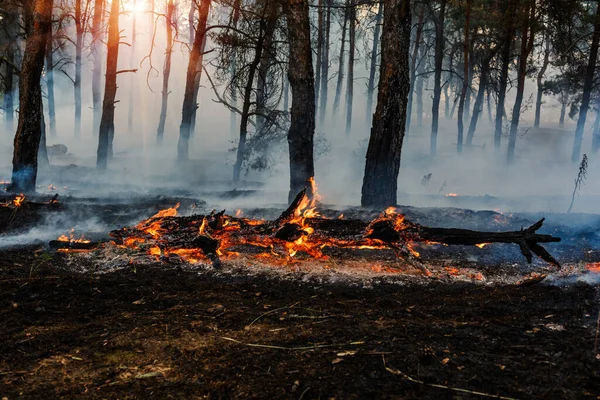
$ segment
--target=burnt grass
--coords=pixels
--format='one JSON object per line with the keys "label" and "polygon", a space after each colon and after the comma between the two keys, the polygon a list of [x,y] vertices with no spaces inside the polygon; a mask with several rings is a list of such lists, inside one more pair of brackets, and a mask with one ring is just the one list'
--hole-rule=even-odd
{"label": "burnt grass", "polygon": [[192,271],[161,264],[138,265],[105,274],[79,274],[67,271],[63,254],[46,255],[42,247],[0,252],[0,396],[8,398],[335,398],[482,398],[468,390],[515,398],[597,398],[600,394],[600,360],[596,358],[598,288],[584,284],[561,287],[539,284],[528,286],[500,285],[488,286],[463,283],[393,284],[383,282],[369,287],[346,282],[324,283],[313,280],[285,280],[266,275],[226,275],[210,270]]}

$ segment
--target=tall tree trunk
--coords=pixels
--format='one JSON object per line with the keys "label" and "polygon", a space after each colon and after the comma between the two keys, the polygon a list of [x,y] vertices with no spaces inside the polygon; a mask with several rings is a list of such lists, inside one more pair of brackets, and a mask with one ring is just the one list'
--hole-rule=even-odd
{"label": "tall tree trunk", "polygon": [[384,16],[378,97],[366,158],[365,173],[362,186],[361,205],[367,207],[384,207],[397,204],[397,187],[401,156],[402,145],[405,132],[408,95],[410,88],[409,65],[409,51],[411,23],[409,0],[384,0]]}
{"label": "tall tree trunk", "polygon": [[[495,50],[492,50],[490,54],[483,59],[481,66],[478,90],[468,131],[466,142],[467,146],[471,146],[472,144],[478,121],[479,116],[483,109],[483,104],[485,93],[488,88],[488,83],[490,64],[495,54]],[[488,102],[488,113],[490,108]],[[489,96],[488,101],[489,103]]]}
{"label": "tall tree trunk", "polygon": [[331,0],[326,0],[327,4],[325,23],[325,32],[321,71],[321,83],[319,113],[319,121],[321,125],[324,123],[326,109],[327,105],[328,95],[329,63],[329,48],[330,40],[331,18]]}
{"label": "tall tree trunk", "polygon": [[352,124],[353,98],[354,74],[355,49],[356,31],[356,7],[355,0],[350,0],[351,6],[349,10],[349,46],[348,67],[348,71],[346,89],[346,135],[349,136],[351,132]]}
{"label": "tall tree trunk", "polygon": [[565,90],[563,90],[560,96],[561,109],[560,113],[559,122],[559,126],[560,128],[564,128],[564,124],[566,112],[566,108],[568,104],[569,97]]}
{"label": "tall tree trunk", "polygon": [[581,104],[576,128],[572,156],[572,162],[579,162],[584,130],[587,114],[589,107],[590,98],[594,82],[594,75],[596,67],[598,53],[598,49],[600,41],[600,4],[598,4],[596,10],[593,35],[590,50],[590,54],[586,70]]}
{"label": "tall tree trunk", "polygon": [[349,19],[349,11],[351,0],[346,0],[346,5],[344,13],[344,19],[342,29],[340,52],[338,66],[338,72],[336,88],[333,107],[333,114],[336,115],[338,111],[341,97],[341,94],[344,77],[344,68],[345,50],[345,46],[347,30],[347,26]]}
{"label": "tall tree trunk", "polygon": [[437,151],[437,141],[439,121],[439,107],[441,95],[441,79],[444,51],[444,44],[445,40],[444,35],[444,26],[445,16],[446,0],[441,0],[439,13],[435,20],[435,37],[434,74],[434,87],[432,111],[432,124],[430,146],[430,154],[435,155]]}
{"label": "tall tree trunk", "polygon": [[511,60],[511,48],[514,31],[513,22],[515,10],[515,0],[505,0],[506,4],[504,12],[507,18],[504,24],[505,33],[502,45],[501,61],[502,63],[499,80],[498,99],[497,98],[495,122],[494,147],[496,151],[500,151],[503,126],[502,127],[503,122],[505,103],[506,94],[508,82],[508,77],[509,67]]}
{"label": "tall tree trunk", "polygon": [[79,136],[81,131],[81,111],[82,107],[81,102],[81,79],[82,57],[83,40],[84,30],[82,11],[82,0],[75,0],[75,27],[76,31],[75,50],[75,68],[74,91],[75,112],[74,129],[75,136]]}
{"label": "tall tree trunk", "polygon": [[510,165],[514,160],[517,135],[523,97],[525,82],[527,71],[527,60],[533,47],[535,16],[535,0],[531,0],[531,3],[525,5],[523,12],[524,16],[521,35],[521,49],[519,58],[517,82],[517,90],[515,102],[512,113],[509,140],[507,154],[507,161]]}
{"label": "tall tree trunk", "polygon": [[[283,99],[283,108],[285,112],[291,111],[289,109],[289,94],[290,90],[289,85],[289,81],[288,79],[284,79]],[[288,68],[289,70],[289,64],[288,66],[287,70]]]}
{"label": "tall tree trunk", "polygon": [[311,188],[310,180],[314,175],[314,162],[313,151],[314,147],[315,113],[314,76],[313,71],[308,0],[284,0],[284,11],[287,22],[287,31],[289,47],[289,65],[294,67],[288,69],[288,76],[292,93],[291,120],[288,135],[290,162],[290,189],[288,197],[290,201],[304,188]]}
{"label": "tall tree trunk", "polygon": [[195,133],[196,120],[197,112],[196,112],[199,107],[198,96],[203,67],[203,55],[205,51],[206,41],[206,35],[204,35],[204,39],[201,45],[200,51],[200,55],[196,69],[196,73],[194,83],[194,91],[193,98],[196,105],[193,112],[190,127],[190,137],[194,137]]}
{"label": "tall tree trunk", "polygon": [[101,49],[102,41],[102,35],[104,20],[103,11],[104,13],[104,0],[95,0],[94,5],[94,11],[92,25],[92,38],[91,51],[93,58],[92,87],[93,117],[93,130],[94,134],[99,131],[101,112],[101,99],[102,95],[101,90],[102,63],[103,53]]}
{"label": "tall tree trunk", "polygon": [[[275,7],[271,4],[271,9],[266,11],[268,15],[263,17],[264,21],[263,25],[261,29],[263,33],[259,40],[260,47],[257,43],[256,50],[259,54],[260,58],[257,71],[256,104],[256,132],[261,133],[264,128],[266,119],[265,115],[268,115],[267,105],[270,94],[268,88],[268,84],[269,72],[275,58],[274,49],[272,44],[276,23],[277,16]],[[254,82],[250,82],[251,88]]]}
{"label": "tall tree trunk", "polygon": [[319,103],[319,96],[320,84],[322,68],[322,54],[324,46],[324,32],[323,25],[324,21],[323,14],[323,0],[317,0],[317,44],[316,53],[315,76],[315,104],[318,105]]}
{"label": "tall tree trunk", "polygon": [[[407,110],[406,121],[406,128],[405,130],[406,134],[410,134],[410,128],[412,117],[412,110],[413,98],[416,85],[417,71],[418,65],[419,51],[424,24],[424,7],[420,8],[415,37],[410,66],[410,83],[411,85],[409,93]],[[369,113],[369,119],[371,116]]]}
{"label": "tall tree trunk", "polygon": [[[234,0],[233,5],[230,24],[233,28],[237,28],[237,25],[239,20],[241,4],[241,0]],[[230,136],[232,139],[236,137],[237,119],[237,112],[231,109],[230,114]],[[231,58],[230,72],[232,79],[235,75],[237,70],[237,58],[234,53]],[[231,102],[234,107],[237,106],[237,92],[235,89],[231,91]]]}
{"label": "tall tree trunk", "polygon": [[[465,96],[465,100],[464,109],[463,119],[468,121],[471,116],[471,106],[472,86],[474,70],[474,57],[469,56],[468,68],[467,85],[467,91]],[[475,40],[470,40],[470,44],[468,50],[469,55],[473,54],[474,50],[474,44]],[[475,27],[471,33],[471,37],[475,37],[476,33],[476,29]]]}
{"label": "tall tree trunk", "polygon": [[12,137],[14,133],[14,97],[16,82],[16,72],[15,70],[18,41],[19,31],[19,11],[17,5],[12,5],[8,4],[2,6],[5,13],[2,23],[4,27],[4,33],[0,37],[0,44],[4,49],[4,53],[5,63],[0,58],[0,67],[4,67],[2,72],[3,92],[3,106],[5,118],[5,125],[6,133]]}
{"label": "tall tree trunk", "polygon": [[[417,127],[421,128],[423,125],[423,97],[425,78],[422,74],[416,78],[415,88],[416,100]],[[423,73],[423,67],[419,67],[419,74]],[[408,111],[407,113],[407,119],[408,117]]]}
{"label": "tall tree trunk", "polygon": [[114,135],[114,123],[115,101],[117,89],[117,68],[120,36],[119,25],[119,1],[113,1],[111,4],[111,10],[109,18],[107,50],[107,57],[104,96],[99,131],[99,139],[97,153],[97,168],[101,170],[105,170],[109,159],[112,158],[112,143]]}
{"label": "tall tree trunk", "polygon": [[55,138],[56,134],[56,126],[55,107],[54,84],[54,75],[53,44],[53,40],[50,38],[48,41],[46,52],[46,61],[45,68],[46,82],[47,92],[48,110],[49,118],[50,136]]}
{"label": "tall tree trunk", "polygon": [[8,190],[14,192],[34,192],[37,177],[38,161],[38,152],[41,138],[42,108],[42,99],[40,83],[47,43],[51,33],[52,0],[35,0],[32,31],[27,37],[19,81],[19,90],[20,110],[17,129],[14,141],[12,180]]}
{"label": "tall tree trunk", "polygon": [[[43,100],[40,104],[40,124],[41,136],[40,143],[38,151],[38,167],[45,167],[49,165],[49,160],[47,150],[47,146],[46,135],[47,137],[45,118],[44,119]],[[51,40],[49,38],[49,43]]]}
{"label": "tall tree trunk", "polygon": [[592,146],[592,153],[596,153],[600,147],[600,98],[596,100],[596,117],[594,123],[593,131]]}
{"label": "tall tree trunk", "polygon": [[[378,49],[381,32],[380,34],[383,12],[383,5],[379,4],[375,20],[375,26],[373,38],[373,43],[370,58],[370,69],[367,88],[367,94],[366,117],[365,121],[368,125],[373,115],[372,109],[373,103],[373,96],[375,88],[375,75],[377,64]],[[417,44],[414,46],[418,48]]]}
{"label": "tall tree trunk", "polygon": [[486,91],[486,99],[488,115],[488,120],[489,124],[492,124],[493,123],[492,114],[491,95],[492,96],[490,88],[489,89],[489,85]]}
{"label": "tall tree trunk", "polygon": [[189,36],[189,42],[190,48],[192,47],[195,39],[195,32],[196,34],[194,21],[195,19],[195,13],[197,6],[196,1],[198,0],[192,0],[190,3],[190,9],[188,14]]}
{"label": "tall tree trunk", "polygon": [[173,48],[173,27],[176,22],[174,18],[175,6],[173,0],[169,0],[167,5],[166,20],[166,44],[165,59],[163,69],[163,77],[161,97],[161,108],[158,127],[157,130],[157,143],[162,145],[166,121],[168,101],[169,91],[169,82],[171,70],[171,64]]}
{"label": "tall tree trunk", "polygon": [[[128,131],[130,134],[133,130],[133,123],[134,105],[136,96],[137,88],[135,81],[136,80],[130,79],[129,91],[128,95],[129,99],[128,106]],[[133,68],[135,61],[136,41],[137,32],[136,15],[134,11],[132,19],[132,30],[130,48],[130,64],[131,68]],[[154,26],[154,18],[150,18],[152,25],[150,25],[151,33],[156,29]],[[134,8],[137,0],[133,0],[133,4]]]}
{"label": "tall tree trunk", "polygon": [[205,41],[207,20],[211,2],[211,0],[202,0],[198,6],[199,17],[194,39],[189,58],[186,76],[186,81],[182,111],[182,121],[180,125],[180,133],[177,151],[177,157],[179,162],[186,162],[189,158],[189,141],[193,117],[195,115],[197,107],[196,101],[197,91],[196,86],[199,82],[201,69],[198,72],[198,66],[200,63],[200,69],[202,62],[202,49]]}
{"label": "tall tree trunk", "polygon": [[470,50],[469,41],[470,17],[471,8],[470,1],[466,0],[464,35],[463,46],[463,81],[458,110],[458,123],[457,121],[458,128],[457,149],[457,153],[461,155],[463,148],[463,136],[464,126],[463,119],[467,93],[469,86],[469,64],[470,66],[469,57],[469,48]]}
{"label": "tall tree trunk", "polygon": [[549,64],[550,48],[550,38],[548,30],[546,33],[546,48],[544,54],[544,58],[542,66],[539,71],[536,78],[537,88],[535,114],[534,127],[539,129],[540,123],[540,118],[542,101],[543,91],[543,85],[542,81],[547,69]]}

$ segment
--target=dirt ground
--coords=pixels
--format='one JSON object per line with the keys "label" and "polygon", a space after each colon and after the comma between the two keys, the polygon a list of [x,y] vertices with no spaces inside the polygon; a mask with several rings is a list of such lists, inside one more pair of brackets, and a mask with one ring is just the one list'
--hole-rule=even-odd
{"label": "dirt ground", "polygon": [[105,274],[79,274],[66,272],[64,254],[49,255],[37,248],[0,252],[0,394],[2,398],[322,398],[474,398],[502,396],[506,398],[600,398],[600,362],[597,324],[599,313],[599,289],[582,283],[562,288],[545,284],[526,286],[431,282],[425,285],[380,283],[367,287],[346,282],[324,283],[309,279],[279,279],[270,275],[220,274],[209,269],[193,271],[160,264],[138,265]]}

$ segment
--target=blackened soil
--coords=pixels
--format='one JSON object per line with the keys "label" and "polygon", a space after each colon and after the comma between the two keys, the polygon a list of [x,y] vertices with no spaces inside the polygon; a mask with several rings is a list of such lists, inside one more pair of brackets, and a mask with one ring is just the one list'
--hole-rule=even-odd
{"label": "blackened soil", "polygon": [[526,287],[453,284],[405,285],[380,284],[366,289],[347,282],[334,285],[276,279],[266,276],[229,276],[216,273],[186,271],[162,265],[137,266],[107,274],[80,275],[64,271],[62,255],[24,249],[0,252],[0,396],[8,398],[286,398],[431,398],[482,398],[471,391],[516,398],[597,398],[600,394],[600,363],[597,346],[598,292],[591,286],[556,287],[540,284]]}

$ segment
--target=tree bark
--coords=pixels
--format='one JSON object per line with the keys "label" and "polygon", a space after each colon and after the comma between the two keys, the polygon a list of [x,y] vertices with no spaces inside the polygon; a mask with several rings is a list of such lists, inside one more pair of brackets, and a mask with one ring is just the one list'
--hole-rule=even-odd
{"label": "tree bark", "polygon": [[526,76],[527,72],[527,60],[533,47],[534,34],[535,4],[535,0],[531,0],[530,4],[526,4],[523,13],[524,15],[521,36],[521,49],[519,58],[517,82],[517,91],[511,119],[511,123],[507,155],[507,163],[511,165],[514,161],[516,142],[519,122],[521,113],[521,109]]}
{"label": "tree bark", "polygon": [[173,27],[176,23],[174,18],[175,6],[173,0],[168,1],[166,15],[166,44],[165,59],[163,69],[163,77],[161,97],[161,108],[158,127],[157,130],[157,143],[162,144],[163,139],[167,113],[169,90],[169,82],[171,70],[171,64],[173,48]]}
{"label": "tree bark", "polygon": [[336,115],[338,111],[341,97],[341,94],[344,77],[345,44],[346,40],[347,28],[349,17],[350,0],[346,0],[346,5],[344,13],[344,19],[342,29],[340,52],[338,66],[338,72],[336,88],[333,107],[333,114]]}
{"label": "tree bark", "polygon": [[430,153],[433,157],[437,151],[437,141],[439,121],[439,107],[441,95],[441,78],[445,44],[444,29],[446,2],[448,0],[440,0],[440,9],[437,17],[434,21],[435,25],[435,37],[434,74],[434,86],[432,112],[432,124],[430,146]]}
{"label": "tree bark", "polygon": [[304,187],[311,188],[310,180],[314,175],[314,160],[313,155],[315,123],[315,108],[314,77],[310,33],[309,8],[307,0],[284,0],[284,11],[287,22],[287,30],[289,46],[289,59],[288,78],[292,93],[291,120],[288,135],[290,162],[290,184],[289,199],[293,199]]}
{"label": "tree bark", "polygon": [[53,41],[51,37],[48,41],[46,52],[46,61],[45,66],[46,84],[47,92],[48,110],[49,120],[50,136],[55,138],[56,134],[56,127],[55,104],[54,82],[54,78]]}
{"label": "tree bark", "polygon": [[319,103],[319,98],[320,84],[322,68],[322,54],[324,46],[324,32],[323,25],[324,21],[323,14],[323,0],[317,0],[317,44],[316,53],[315,76],[315,104],[318,105]]}
{"label": "tree bark", "polygon": [[91,51],[93,58],[92,87],[93,117],[93,133],[99,132],[101,112],[101,99],[102,95],[101,90],[102,60],[101,41],[104,19],[103,15],[104,9],[104,0],[95,0],[94,7],[94,12],[92,24],[92,38]]}
{"label": "tree bark", "polygon": [[543,85],[542,81],[547,69],[549,64],[550,48],[550,39],[549,32],[546,32],[546,49],[545,49],[543,62],[539,72],[538,73],[536,78],[537,88],[536,101],[535,112],[534,127],[539,129],[540,123],[540,118],[542,101],[543,93]]}
{"label": "tree bark", "polygon": [[397,204],[397,184],[401,158],[402,145],[405,132],[408,97],[410,88],[409,65],[409,53],[411,22],[409,0],[384,0],[384,16],[382,40],[382,46],[377,103],[366,158],[365,172],[362,189],[361,205],[367,207],[383,207]]}
{"label": "tree bark", "polygon": [[108,160],[112,158],[112,143],[114,135],[114,123],[115,101],[117,89],[117,68],[120,36],[119,27],[119,2],[114,0],[111,4],[111,10],[109,18],[107,50],[107,58],[104,96],[99,131],[99,139],[97,153],[97,168],[104,171],[107,167]]}
{"label": "tree bark", "polygon": [[[424,24],[424,8],[421,7],[419,14],[416,31],[410,66],[410,79],[411,87],[409,93],[406,120],[406,134],[410,134],[410,128],[412,117],[412,107],[414,94],[416,86],[417,72],[418,64],[419,51]],[[422,80],[421,77],[418,78]],[[422,91],[422,84],[421,89]]]}
{"label": "tree bark", "polygon": [[594,123],[593,131],[592,146],[592,153],[596,153],[600,147],[600,98],[596,99],[596,117]]}
{"label": "tree bark", "polygon": [[354,74],[355,49],[356,33],[356,7],[355,0],[350,0],[351,6],[349,10],[349,46],[348,67],[348,71],[346,89],[346,135],[349,136],[351,132],[352,124],[353,98]]}
{"label": "tree bark", "polygon": [[[135,82],[132,78],[130,81],[129,79],[128,108],[128,132],[131,133],[133,132],[133,124],[134,104],[136,100],[137,87]],[[130,55],[130,64],[131,68],[133,68],[135,61],[136,42],[137,30],[137,25],[136,12],[133,12],[132,23],[132,28],[130,48],[129,47]],[[150,19],[151,24],[150,27],[150,32],[153,32],[156,28],[154,25],[154,19],[152,16]],[[137,0],[133,0],[133,4],[134,8]],[[153,45],[151,42],[151,46]]]}
{"label": "tree bark", "polygon": [[263,33],[259,40],[261,44],[256,46],[256,51],[261,53],[257,71],[256,102],[256,108],[257,112],[256,119],[256,132],[261,133],[264,129],[266,118],[264,116],[268,114],[267,105],[270,94],[268,88],[268,82],[269,72],[276,56],[274,52],[273,44],[273,40],[276,24],[276,20],[278,16],[276,6],[270,5],[268,10],[264,12],[268,14],[263,18],[261,29]]}
{"label": "tree bark", "polygon": [[[186,83],[182,108],[182,121],[180,125],[180,133],[177,151],[177,158],[179,162],[186,162],[189,158],[189,141],[192,123],[197,107],[196,101],[197,91],[197,86],[199,83],[202,59],[202,51],[205,40],[207,20],[211,2],[211,0],[201,0],[198,8],[199,18],[189,59],[186,76]],[[197,69],[200,63],[200,71]]]}
{"label": "tree bark", "polygon": [[467,93],[469,86],[469,64],[470,66],[469,57],[469,48],[470,50],[469,41],[470,17],[471,8],[469,0],[466,0],[465,19],[463,49],[463,81],[458,110],[458,123],[457,153],[461,155],[463,148],[463,136],[464,126],[463,119]]}
{"label": "tree bark", "polygon": [[[373,96],[375,88],[375,75],[377,64],[379,42],[381,34],[381,26],[383,14],[383,5],[379,4],[375,20],[375,25],[373,39],[373,43],[370,58],[370,69],[367,89],[366,122],[368,124],[373,115],[372,109],[373,105]],[[414,45],[418,50],[418,43]],[[408,116],[406,121],[409,121]]]}
{"label": "tree bark", "polygon": [[515,0],[506,0],[506,5],[505,10],[506,20],[504,24],[505,28],[505,33],[502,48],[501,60],[502,64],[499,80],[498,98],[496,106],[495,126],[494,147],[496,151],[500,151],[503,126],[502,127],[504,113],[506,93],[508,82],[508,75],[511,58],[511,47],[514,34],[513,20],[515,9]]}
{"label": "tree bark", "polygon": [[566,112],[566,108],[568,104],[569,97],[565,90],[563,90],[560,96],[561,109],[560,113],[559,122],[559,126],[560,128],[564,128],[564,124]]}
{"label": "tree bark", "polygon": [[40,83],[47,43],[51,33],[52,0],[35,0],[32,31],[27,38],[20,76],[19,87],[20,110],[17,129],[14,141],[12,180],[8,191],[30,193],[35,191],[38,165],[38,154],[41,137],[42,109],[42,100]]}
{"label": "tree bark", "polygon": [[[45,167],[49,165],[49,160],[47,150],[47,141],[46,139],[47,133],[43,107],[43,100],[40,103],[40,124],[41,136],[40,143],[38,151],[38,167]],[[47,41],[51,42],[51,39]]]}
{"label": "tree bark", "polygon": [[597,63],[598,49],[600,41],[600,4],[598,4],[596,10],[593,34],[588,65],[586,69],[582,98],[575,134],[572,156],[572,162],[579,162],[585,124],[592,90],[594,83],[594,75]]}
{"label": "tree bark", "polygon": [[74,126],[74,132],[76,136],[79,136],[81,131],[81,75],[82,61],[82,53],[84,29],[82,11],[82,0],[75,0],[75,28],[76,32],[75,49],[75,67],[74,90],[75,113]]}
{"label": "tree bark", "polygon": [[[472,113],[466,140],[466,145],[471,147],[473,140],[480,114],[483,110],[483,104],[485,93],[488,88],[488,84],[490,65],[491,61],[495,55],[496,51],[494,49],[482,60],[480,74],[478,90]],[[490,108],[488,102],[488,113]],[[488,101],[489,103],[489,96]]]}
{"label": "tree bark", "polygon": [[331,18],[331,0],[327,0],[327,5],[325,23],[325,32],[321,71],[321,81],[319,113],[319,121],[322,126],[324,122],[327,105],[328,95],[329,64],[329,48],[330,40]]}

